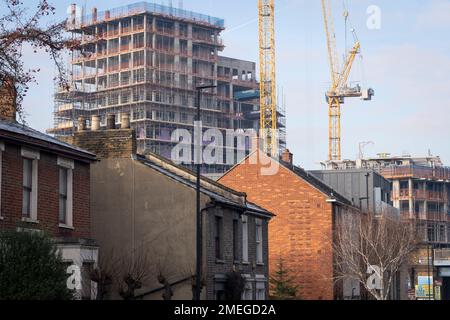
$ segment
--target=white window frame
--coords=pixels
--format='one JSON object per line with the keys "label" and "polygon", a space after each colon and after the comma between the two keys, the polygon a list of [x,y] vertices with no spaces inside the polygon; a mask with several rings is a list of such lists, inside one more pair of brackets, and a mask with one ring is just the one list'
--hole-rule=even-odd
{"label": "white window frame", "polygon": [[[41,152],[25,148],[21,148],[21,153],[22,159],[26,159],[32,160],[32,186],[30,206],[30,217],[22,217],[22,221],[32,223],[39,223],[38,218],[38,162],[40,159],[40,153]],[[22,161],[22,167],[23,165],[23,160]]]}
{"label": "white window frame", "polygon": [[244,215],[242,217],[242,261],[245,265],[249,263],[249,250],[248,231],[248,216]]}
{"label": "white window frame", "polygon": [[3,220],[1,207],[2,201],[1,202],[2,180],[2,165],[3,161],[2,156],[3,158],[3,153],[5,150],[5,146],[4,142],[0,141],[0,220]]}
{"label": "white window frame", "polygon": [[[64,223],[59,222],[59,181],[58,184],[58,220],[60,228],[73,229],[73,171],[75,167],[74,161],[66,158],[58,157],[57,162],[58,167],[63,169],[67,169],[67,196],[66,207],[66,222]],[[59,176],[59,169],[58,171],[58,178]]]}
{"label": "white window frame", "polygon": [[256,253],[256,262],[259,266],[264,264],[263,249],[263,223],[262,219],[257,218],[256,220],[255,218],[255,233]]}

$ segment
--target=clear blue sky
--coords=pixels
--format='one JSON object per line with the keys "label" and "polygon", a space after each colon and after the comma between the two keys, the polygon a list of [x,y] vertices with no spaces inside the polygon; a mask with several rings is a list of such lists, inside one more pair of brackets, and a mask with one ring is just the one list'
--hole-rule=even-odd
{"label": "clear blue sky", "polygon": [[[374,88],[376,92],[375,101],[348,100],[343,109],[343,157],[353,159],[357,156],[359,141],[372,141],[376,144],[366,149],[366,156],[373,156],[383,151],[396,155],[407,153],[415,155],[426,155],[429,149],[435,155],[440,155],[446,164],[450,166],[450,94],[450,40],[450,0],[348,0],[352,23],[356,29],[362,45],[364,63],[357,62],[350,78]],[[277,81],[283,87],[287,100],[288,126],[288,144],[295,157],[295,163],[309,169],[317,168],[319,162],[327,158],[328,138],[328,110],[323,96],[329,83],[329,77],[324,30],[320,1],[302,0],[276,0]],[[224,18],[227,28],[223,35],[226,46],[224,55],[255,61],[258,59],[257,0],[229,0],[225,1],[209,0],[184,0],[184,8]],[[38,77],[39,85],[34,85],[25,102],[28,123],[35,128],[43,131],[52,126],[54,68],[44,54],[33,54],[25,49],[25,56],[30,66],[38,66],[43,70]],[[343,0],[333,0],[339,48],[343,55],[344,38],[342,12]],[[366,10],[371,5],[377,5],[381,10],[381,30],[371,30],[365,25],[368,18]],[[104,1],[83,0],[76,3],[90,8],[96,5],[100,10],[136,2],[112,0]],[[71,1],[53,0],[57,8],[57,18],[63,18]],[[178,6],[179,0],[172,0],[174,6]],[[157,3],[170,3],[166,0]]]}

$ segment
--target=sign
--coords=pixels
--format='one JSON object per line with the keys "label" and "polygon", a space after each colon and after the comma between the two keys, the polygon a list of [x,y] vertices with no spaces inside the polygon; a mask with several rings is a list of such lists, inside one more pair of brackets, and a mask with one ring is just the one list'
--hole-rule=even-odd
{"label": "sign", "polygon": [[419,299],[433,299],[433,278],[431,275],[430,277],[426,276],[418,276],[418,285],[416,285],[416,298]]}

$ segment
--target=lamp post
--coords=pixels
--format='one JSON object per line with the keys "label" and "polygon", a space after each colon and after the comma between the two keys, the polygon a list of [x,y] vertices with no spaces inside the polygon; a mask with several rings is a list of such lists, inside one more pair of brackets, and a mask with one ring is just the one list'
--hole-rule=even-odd
{"label": "lamp post", "polygon": [[[201,279],[202,257],[202,219],[200,199],[200,186],[201,174],[200,174],[202,158],[201,156],[202,136],[202,132],[197,132],[197,138],[195,151],[197,156],[193,158],[196,160],[196,221],[197,229],[196,236],[196,270],[195,289],[195,293],[194,300],[200,301],[201,291]],[[202,83],[196,87],[197,93],[197,112],[196,119],[197,125],[201,120],[201,95],[202,91],[207,89],[216,88],[216,85],[206,85]],[[194,133],[196,128],[194,125]]]}

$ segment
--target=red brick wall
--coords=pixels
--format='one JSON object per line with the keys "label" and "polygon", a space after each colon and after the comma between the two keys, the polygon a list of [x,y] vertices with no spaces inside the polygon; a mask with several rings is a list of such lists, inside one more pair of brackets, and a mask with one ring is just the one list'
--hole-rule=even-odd
{"label": "red brick wall", "polygon": [[0,221],[0,229],[21,227],[34,228],[38,228],[47,231],[51,237],[89,238],[90,234],[90,218],[89,220],[90,209],[89,205],[90,199],[90,165],[79,162],[75,162],[75,169],[73,173],[73,222],[74,230],[70,230],[59,228],[59,202],[58,198],[59,184],[59,168],[57,165],[57,155],[40,151],[40,159],[38,163],[38,218],[39,224],[25,223],[21,221],[22,217],[22,199],[23,163],[20,146],[5,143],[5,150],[2,154],[2,158],[1,215],[4,219]]}
{"label": "red brick wall", "polygon": [[285,265],[296,279],[296,283],[299,287],[298,294],[298,299],[317,300],[333,300],[333,256],[331,243],[332,235],[332,205],[326,202],[326,196],[286,168],[281,166],[277,174],[270,176],[261,176],[261,165],[243,163],[232,170],[222,178],[219,182],[233,189],[247,193],[248,200],[270,211],[277,216],[270,221],[269,228],[269,247],[270,273],[275,272],[280,256],[283,258]]}

